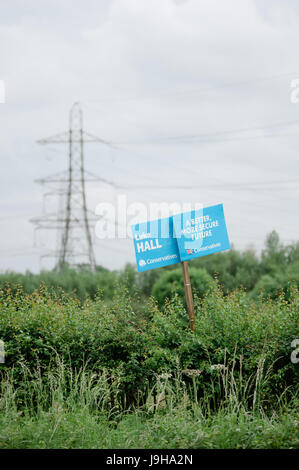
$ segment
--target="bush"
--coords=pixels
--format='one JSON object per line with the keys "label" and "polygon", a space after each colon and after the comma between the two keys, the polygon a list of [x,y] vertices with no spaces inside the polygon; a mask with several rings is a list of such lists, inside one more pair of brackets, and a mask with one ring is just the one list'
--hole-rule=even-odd
{"label": "bush", "polygon": [[94,299],[98,290],[101,290],[104,297],[108,299],[112,297],[117,277],[115,273],[98,266],[96,273],[91,272],[89,268],[83,267],[79,269],[73,269],[65,267],[62,272],[52,271],[43,271],[39,274],[34,274],[28,271],[24,274],[10,272],[0,275],[0,288],[4,289],[9,285],[12,292],[16,292],[20,284],[23,288],[24,292],[32,294],[35,290],[39,290],[41,284],[45,285],[49,289],[54,288],[57,294],[60,290],[72,294],[83,302],[87,294]]}
{"label": "bush", "polygon": [[208,396],[213,403],[221,403],[224,392],[224,385],[217,382],[216,370],[232,370],[231,382],[240,384],[240,395],[250,392],[249,385],[245,391],[245,383],[252,384],[257,371],[268,376],[263,387],[264,398],[276,403],[276,394],[297,387],[299,382],[299,366],[290,362],[291,341],[299,336],[298,293],[293,287],[288,303],[281,296],[274,302],[253,302],[242,290],[226,296],[217,288],[211,289],[210,294],[202,300],[195,296],[195,333],[191,332],[188,323],[188,316],[181,299],[177,294],[160,310],[153,299],[144,304],[144,313],[137,313],[132,306],[131,296],[124,286],[119,286],[109,304],[97,296],[95,300],[87,299],[83,305],[77,300],[68,295],[53,296],[43,287],[40,292],[28,295],[19,290],[14,294],[8,290],[0,292],[0,339],[4,341],[6,354],[5,364],[0,364],[0,374],[13,369],[15,381],[22,383],[22,364],[33,371],[38,363],[42,373],[49,369],[57,356],[69,367],[78,371],[85,363],[88,370],[97,373],[104,368],[118,377],[120,397],[128,404],[137,402],[158,375],[166,373],[174,377],[178,370],[195,370],[199,393]]}
{"label": "bush", "polygon": [[299,262],[297,261],[288,267],[284,272],[271,275],[263,275],[250,294],[252,298],[257,298],[261,296],[266,300],[267,298],[276,299],[282,294],[286,300],[289,300],[291,291],[292,285],[296,285],[299,289]]}
{"label": "bush", "polygon": [[[176,292],[180,298],[184,299],[184,282],[181,268],[176,268],[178,269],[164,272],[154,284],[152,292],[153,296],[157,299],[159,306],[162,306],[167,298],[170,299]],[[192,289],[200,299],[207,293],[217,285],[210,275],[204,270],[191,267],[189,270]]]}
{"label": "bush", "polygon": [[259,265],[259,261],[254,252],[248,251],[241,253],[232,248],[232,249],[226,252],[213,254],[196,259],[192,261],[192,265],[198,268],[205,269],[213,278],[217,277],[219,283],[225,292],[231,292],[239,287],[244,287],[248,292],[252,289],[259,278],[261,273],[261,269]]}

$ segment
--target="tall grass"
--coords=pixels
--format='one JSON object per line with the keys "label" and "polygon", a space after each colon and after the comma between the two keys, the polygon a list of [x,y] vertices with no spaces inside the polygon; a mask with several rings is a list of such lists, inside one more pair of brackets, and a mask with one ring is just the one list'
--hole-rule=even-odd
{"label": "tall grass", "polygon": [[[155,384],[147,390],[145,397],[141,397],[140,404],[127,408],[119,396],[119,378],[104,369],[94,374],[85,365],[76,372],[57,357],[56,366],[42,372],[38,366],[32,371],[22,363],[22,383],[18,385],[14,384],[13,370],[6,372],[6,380],[2,380],[0,392],[0,447],[5,448],[178,448],[200,448],[299,447],[299,413],[298,398],[294,395],[287,405],[282,399],[275,409],[265,408],[264,384],[267,379],[267,373],[264,369],[262,359],[256,374],[252,379],[252,389],[241,381],[236,381],[232,370],[225,363],[214,368],[215,375],[212,380],[215,389],[218,383],[224,388],[224,394],[212,409],[209,398],[204,395],[198,399],[198,371],[192,370],[178,371],[174,374],[165,373],[156,376]],[[191,384],[185,381],[186,374],[193,378]]]}

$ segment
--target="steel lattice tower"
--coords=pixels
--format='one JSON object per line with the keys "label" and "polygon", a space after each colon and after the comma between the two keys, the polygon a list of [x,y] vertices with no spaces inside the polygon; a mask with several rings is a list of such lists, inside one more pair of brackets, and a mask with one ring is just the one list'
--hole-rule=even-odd
{"label": "steel lattice tower", "polygon": [[74,103],[70,111],[69,118],[69,128],[68,132],[50,137],[46,139],[39,140],[38,143],[43,144],[59,144],[63,143],[68,145],[68,171],[36,181],[43,184],[56,183],[60,183],[60,190],[55,192],[64,202],[62,209],[55,214],[47,214],[40,218],[31,219],[38,229],[48,229],[53,228],[60,231],[60,236],[58,240],[59,245],[54,255],[49,255],[58,257],[57,267],[60,271],[66,264],[70,266],[77,266],[80,264],[88,265],[92,271],[96,271],[96,263],[91,234],[90,223],[97,220],[93,214],[88,211],[87,207],[85,183],[88,181],[102,181],[109,183],[105,180],[85,171],[84,166],[84,144],[90,142],[99,142],[104,144],[111,145],[107,142],[84,131],[82,110],[79,103]]}

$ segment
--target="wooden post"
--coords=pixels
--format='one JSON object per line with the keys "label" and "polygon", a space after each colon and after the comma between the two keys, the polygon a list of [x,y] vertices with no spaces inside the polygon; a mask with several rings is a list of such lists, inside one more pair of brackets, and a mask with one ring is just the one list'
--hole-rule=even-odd
{"label": "wooden post", "polygon": [[185,293],[186,297],[187,307],[189,317],[190,327],[190,328],[193,332],[195,328],[195,321],[194,308],[192,292],[191,287],[189,271],[188,266],[188,262],[186,261],[182,261],[184,262],[181,262],[183,274]]}

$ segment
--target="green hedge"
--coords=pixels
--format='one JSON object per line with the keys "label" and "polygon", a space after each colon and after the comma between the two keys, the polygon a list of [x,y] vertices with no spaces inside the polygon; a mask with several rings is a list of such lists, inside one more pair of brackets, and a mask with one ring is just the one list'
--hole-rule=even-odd
{"label": "green hedge", "polygon": [[[170,271],[165,271],[156,281],[153,286],[152,294],[158,302],[159,306],[162,306],[167,298],[171,299],[176,292],[181,299],[184,299],[184,282],[181,268],[177,268]],[[197,294],[197,296],[201,298],[216,286],[215,282],[211,276],[203,269],[199,269],[191,267],[189,269],[191,284],[193,292]]]}
{"label": "green hedge", "polygon": [[265,300],[269,297],[272,299],[277,299],[280,295],[284,295],[285,299],[288,300],[289,299],[292,287],[295,283],[299,289],[299,262],[297,261],[281,272],[270,275],[271,274],[267,274],[261,277],[250,294],[251,297],[256,298],[262,296]]}
{"label": "green hedge", "polygon": [[43,271],[39,274],[34,274],[28,271],[24,274],[9,272],[0,275],[0,288],[5,289],[8,285],[14,293],[18,290],[18,286],[22,286],[25,293],[32,293],[39,289],[41,284],[46,285],[49,290],[53,289],[57,291],[61,290],[66,293],[73,294],[83,302],[88,294],[93,299],[96,295],[98,290],[101,290],[103,295],[106,299],[110,299],[113,295],[117,274],[99,266],[96,273],[91,272],[89,268],[82,267],[76,270],[66,267],[62,272],[52,271]]}
{"label": "green hedge", "polygon": [[49,293],[45,288],[31,295],[25,294],[20,290],[13,293],[8,290],[0,291],[0,339],[5,341],[6,363],[0,365],[1,372],[14,368],[16,382],[22,361],[32,370],[38,364],[47,369],[58,353],[61,360],[78,370],[87,360],[87,367],[95,371],[105,367],[118,373],[128,401],[135,401],[138,395],[159,374],[169,372],[174,376],[178,368],[198,371],[197,381],[202,394],[208,394],[212,401],[216,396],[221,398],[223,384],[211,385],[217,369],[234,370],[235,380],[245,382],[252,380],[257,370],[268,375],[263,387],[267,400],[288,388],[295,389],[299,382],[299,365],[290,363],[291,340],[299,338],[298,291],[293,289],[288,303],[281,297],[274,301],[255,303],[241,290],[225,297],[216,286],[202,300],[195,295],[196,329],[195,334],[189,330],[188,317],[181,299],[177,294],[160,309],[152,298],[147,302],[142,313],[136,313],[132,307],[131,297],[124,286],[118,286],[109,307],[99,296],[93,301],[88,299],[83,305],[77,300],[67,295]]}

